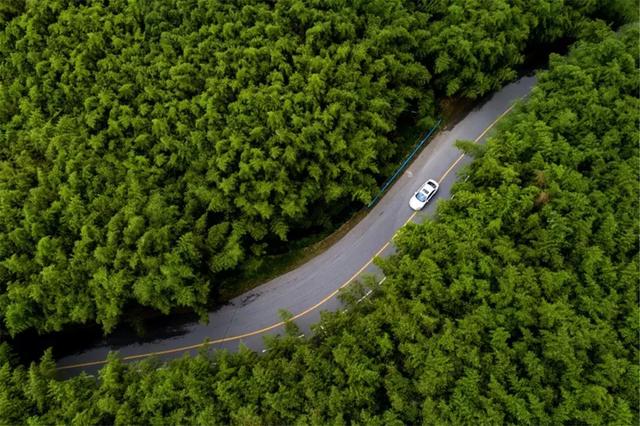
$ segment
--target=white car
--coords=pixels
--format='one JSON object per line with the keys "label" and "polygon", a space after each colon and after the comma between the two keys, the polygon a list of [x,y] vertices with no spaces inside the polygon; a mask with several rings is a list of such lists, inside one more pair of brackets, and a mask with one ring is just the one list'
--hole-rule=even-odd
{"label": "white car", "polygon": [[418,211],[422,209],[433,197],[439,188],[439,183],[432,179],[428,179],[420,188],[410,199],[409,205],[413,210]]}

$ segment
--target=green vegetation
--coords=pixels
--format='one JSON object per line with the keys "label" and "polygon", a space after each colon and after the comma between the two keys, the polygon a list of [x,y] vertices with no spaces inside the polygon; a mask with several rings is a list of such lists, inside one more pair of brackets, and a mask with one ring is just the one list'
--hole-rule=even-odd
{"label": "green vegetation", "polygon": [[[267,340],[269,350],[264,356],[245,350],[179,359],[158,370],[158,360],[126,365],[113,358],[99,374],[99,382],[85,375],[66,381],[54,380],[54,365],[48,354],[40,365],[12,368],[5,345],[0,352],[0,423],[63,424],[422,424],[638,424],[640,364],[638,345],[640,315],[637,284],[640,277],[638,243],[639,179],[640,150],[637,141],[640,118],[639,26],[633,25],[616,34],[597,26],[566,58],[552,56],[549,71],[542,73],[530,99],[511,114],[484,148],[472,147],[476,160],[468,170],[469,180],[456,184],[455,199],[440,203],[436,220],[404,228],[397,241],[398,253],[381,263],[388,280],[365,303],[353,304],[347,314],[325,314],[315,336],[304,342],[292,336]],[[363,288],[355,288],[345,298],[356,300]]]}
{"label": "green vegetation", "polygon": [[513,78],[527,48],[578,34],[592,16],[607,16],[613,23],[621,21],[626,3],[519,1],[401,1],[341,2],[285,0],[276,2],[191,0],[117,1],[27,0],[0,2],[0,316],[3,329],[14,335],[30,328],[43,332],[63,329],[64,324],[96,322],[108,333],[120,320],[124,304],[134,302],[166,313],[180,305],[204,314],[207,299],[219,293],[221,274],[231,275],[240,265],[253,269],[288,238],[304,235],[306,229],[328,223],[351,203],[366,203],[376,191],[380,172],[397,150],[389,138],[402,111],[417,109],[423,128],[433,123],[436,96],[481,96]]}

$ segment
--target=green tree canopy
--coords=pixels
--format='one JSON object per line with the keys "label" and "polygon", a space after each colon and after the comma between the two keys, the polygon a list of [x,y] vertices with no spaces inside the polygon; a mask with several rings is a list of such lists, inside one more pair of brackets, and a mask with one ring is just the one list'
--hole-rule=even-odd
{"label": "green tree canopy", "polygon": [[[62,329],[66,323],[96,322],[109,332],[120,320],[124,304],[134,301],[166,313],[180,305],[202,313],[208,296],[217,292],[220,276],[263,256],[276,244],[328,220],[345,205],[370,201],[382,168],[392,159],[397,147],[389,140],[401,113],[416,106],[426,123],[435,121],[435,98],[441,94],[476,97],[487,93],[515,76],[514,67],[522,62],[527,43],[574,36],[587,17],[603,9],[588,2],[582,7],[554,3],[554,12],[539,20],[538,13],[551,7],[544,2],[411,2],[407,1],[339,2],[286,0],[274,3],[249,0],[231,3],[205,0],[99,1],[42,0],[0,4],[0,62],[0,316],[5,329],[14,335],[31,328],[44,332]],[[618,16],[613,5],[608,15]]]}
{"label": "green tree canopy", "polygon": [[[640,257],[637,241],[640,234],[638,169],[640,150],[637,141],[640,118],[639,25],[618,32],[598,30],[599,40],[578,43],[566,59],[555,55],[528,100],[507,117],[466,172],[470,179],[456,183],[453,200],[440,202],[436,219],[404,228],[397,239],[397,254],[379,263],[388,279],[367,299],[350,305],[346,313],[325,313],[312,338],[301,340],[292,334],[266,339],[267,352],[261,356],[242,347],[238,353],[203,353],[164,364],[152,359],[126,366],[113,355],[96,380],[85,375],[64,381],[53,380],[50,352],[28,368],[15,367],[6,345],[0,345],[0,423],[131,424],[543,424],[638,424],[640,361],[638,346]],[[48,239],[45,244],[56,257],[56,242]],[[365,291],[361,285],[351,291]]]}

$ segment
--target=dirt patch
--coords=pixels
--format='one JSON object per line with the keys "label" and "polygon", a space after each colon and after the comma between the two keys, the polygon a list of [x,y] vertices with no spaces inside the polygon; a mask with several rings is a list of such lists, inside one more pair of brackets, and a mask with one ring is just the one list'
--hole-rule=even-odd
{"label": "dirt patch", "polygon": [[449,129],[455,126],[460,121],[479,103],[478,100],[473,100],[465,98],[446,98],[441,100],[439,104],[441,113],[443,119],[443,123],[442,129]]}

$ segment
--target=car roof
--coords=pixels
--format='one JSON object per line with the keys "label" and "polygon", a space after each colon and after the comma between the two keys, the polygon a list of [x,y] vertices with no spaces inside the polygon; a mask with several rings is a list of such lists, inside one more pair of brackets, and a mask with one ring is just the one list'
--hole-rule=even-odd
{"label": "car roof", "polygon": [[[416,192],[416,194],[423,192],[428,195],[435,191],[438,186],[438,184],[435,180],[431,179],[428,179]],[[435,187],[429,184],[431,183],[435,184]]]}

